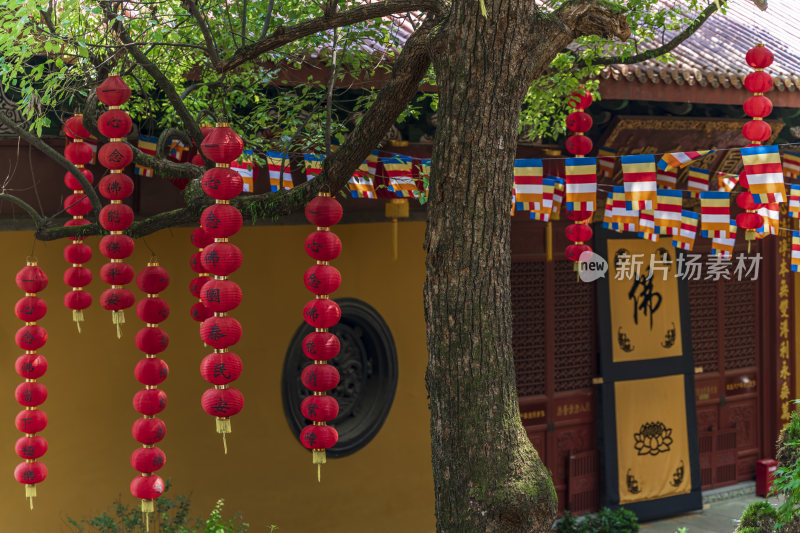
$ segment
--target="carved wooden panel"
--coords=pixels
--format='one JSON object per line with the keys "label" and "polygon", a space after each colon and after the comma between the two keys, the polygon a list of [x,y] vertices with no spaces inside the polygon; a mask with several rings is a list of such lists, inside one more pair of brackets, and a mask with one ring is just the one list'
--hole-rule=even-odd
{"label": "carved wooden panel", "polygon": [[594,511],[599,507],[600,497],[599,485],[600,467],[600,456],[597,450],[581,452],[570,455],[568,461],[568,498],[567,507],[573,513],[581,514]]}
{"label": "carved wooden panel", "polygon": [[718,371],[719,366],[718,351],[718,323],[720,316],[717,301],[718,282],[709,280],[689,280],[688,285],[691,328],[692,351],[696,366],[701,366],[704,373]]}
{"label": "carved wooden panel", "polygon": [[552,467],[553,462],[548,461],[551,467],[555,484],[559,485],[567,483],[567,469],[569,456],[575,453],[579,452],[592,450],[596,448],[595,428],[590,424],[575,426],[563,428],[556,428],[555,435],[556,448],[555,453],[555,468]]}
{"label": "carved wooden panel", "polygon": [[596,284],[579,281],[573,267],[573,263],[568,261],[555,261],[554,266],[554,293],[555,297],[554,308],[555,317],[554,340],[554,391],[559,392],[591,387],[591,380],[596,374],[596,323],[595,296]]}
{"label": "carved wooden panel", "polygon": [[698,431],[701,432],[715,431],[718,426],[718,408],[716,405],[697,407],[697,415]]}
{"label": "carved wooden panel", "polygon": [[724,296],[724,307],[725,369],[729,370],[756,366],[757,338],[757,282],[750,280],[725,281]]}
{"label": "carved wooden panel", "polygon": [[513,324],[512,342],[514,354],[518,396],[524,396],[545,394],[545,327],[544,316],[547,309],[544,290],[544,262],[512,262],[511,269],[511,289]]}
{"label": "carved wooden panel", "polygon": [[701,487],[705,489],[713,487],[713,452],[714,432],[699,431],[698,434],[700,462],[701,482]]}
{"label": "carved wooden panel", "polygon": [[723,408],[721,412],[723,426],[727,428],[732,428],[736,430],[737,436],[737,446],[739,450],[745,450],[757,447],[757,417],[755,416],[757,399],[753,398],[742,402],[730,403]]}

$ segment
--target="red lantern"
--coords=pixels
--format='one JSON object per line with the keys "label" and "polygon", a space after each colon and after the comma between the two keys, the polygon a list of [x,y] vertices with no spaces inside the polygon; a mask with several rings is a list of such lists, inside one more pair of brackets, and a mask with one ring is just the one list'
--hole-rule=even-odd
{"label": "red lantern", "polygon": [[166,460],[165,453],[157,447],[151,448],[138,448],[132,453],[130,461],[132,467],[136,470],[143,473],[151,473],[160,470],[164,465]]}
{"label": "red lantern", "polygon": [[591,92],[582,88],[581,90],[572,92],[567,102],[569,107],[577,109],[585,109],[589,107],[593,102],[593,98]]}
{"label": "red lantern", "polygon": [[15,479],[20,483],[28,485],[34,485],[43,482],[46,478],[48,473],[45,464],[38,462],[24,462],[17,465],[14,472]]}
{"label": "red lantern", "polygon": [[[64,227],[81,226],[91,224],[88,220],[81,218],[75,218],[68,220],[64,223]],[[82,242],[83,237],[70,237],[70,240],[77,242]]]}
{"label": "red lantern", "polygon": [[241,229],[243,222],[243,218],[241,212],[236,208],[229,204],[215,204],[205,209],[201,216],[201,225],[208,235],[215,238],[227,238],[235,234]]}
{"label": "red lantern", "polygon": [[235,160],[242,154],[243,148],[243,143],[241,138],[225,123],[221,123],[216,125],[204,139],[201,144],[201,149],[204,155],[216,163],[229,164]]}
{"label": "red lantern", "polygon": [[111,139],[117,139],[127,137],[131,131],[132,125],[132,121],[128,113],[120,109],[112,109],[101,114],[98,120],[98,129],[101,134]]}
{"label": "red lantern", "polygon": [[211,278],[208,276],[199,276],[192,279],[190,283],[190,291],[191,295],[197,298],[201,298],[201,292],[204,286]]}
{"label": "red lantern", "polygon": [[228,242],[216,242],[205,247],[201,255],[201,259],[202,265],[205,271],[215,276],[225,277],[239,269],[242,263],[242,254],[240,249],[236,246]]}
{"label": "red lantern", "polygon": [[110,259],[124,259],[132,255],[134,248],[134,241],[129,236],[120,234],[111,234],[103,237],[100,242],[99,249],[103,256]]}
{"label": "red lantern", "polygon": [[136,498],[142,500],[142,506],[143,512],[154,512],[154,506],[146,505],[146,501],[152,504],[153,500],[161,496],[165,489],[164,481],[157,475],[153,474],[146,476],[138,476],[133,479],[130,486],[131,494]]}
{"label": "red lantern", "polygon": [[340,380],[340,376],[338,371],[332,364],[312,364],[305,367],[301,374],[301,381],[306,388],[315,392],[326,392],[335,388],[338,384]]}
{"label": "red lantern", "polygon": [[763,225],[763,217],[757,213],[751,213],[746,212],[738,214],[736,218],[736,222],[737,226],[743,229],[748,230],[755,230],[759,228]]}
{"label": "red lantern", "polygon": [[166,426],[164,422],[157,418],[139,418],[134,423],[132,427],[132,435],[136,441],[146,446],[149,446],[161,441],[164,437],[166,433]]}
{"label": "red lantern", "polygon": [[92,249],[88,245],[81,243],[74,243],[66,246],[64,250],[64,257],[67,262],[73,264],[81,264],[86,263],[92,258]]}
{"label": "red lantern", "polygon": [[341,276],[338,270],[334,266],[317,264],[312,266],[307,269],[304,275],[304,283],[309,291],[317,295],[326,295],[331,294],[339,288],[341,281]]}
{"label": "red lantern", "polygon": [[34,460],[40,458],[47,452],[48,446],[47,441],[44,437],[38,436],[25,436],[19,438],[15,444],[15,451],[20,458],[28,460]]}
{"label": "red lantern", "polygon": [[592,127],[593,123],[592,117],[588,113],[581,111],[575,111],[566,116],[566,125],[568,130],[574,132],[585,133]]}
{"label": "red lantern", "polygon": [[113,286],[118,285],[124,285],[128,284],[132,281],[135,274],[133,269],[129,264],[118,262],[111,262],[101,266],[100,274],[100,278],[106,283]]}
{"label": "red lantern", "polygon": [[771,76],[767,73],[763,71],[756,71],[747,75],[744,81],[745,88],[752,93],[761,94],[768,92],[773,87],[773,81]]}
{"label": "red lantern", "polygon": [[19,412],[15,418],[15,425],[18,430],[19,431],[26,434],[35,434],[41,432],[46,428],[48,421],[46,413],[38,409],[30,410],[31,409],[26,409]]}
{"label": "red lantern", "polygon": [[201,184],[204,192],[212,198],[219,200],[230,200],[241,194],[243,190],[243,183],[241,175],[234,170],[224,167],[215,167],[205,172],[202,179]]}
{"label": "red lantern", "polygon": [[69,267],[64,274],[64,283],[69,286],[73,287],[82,288],[88,285],[92,280],[92,273],[87,267]]}
{"label": "red lantern", "polygon": [[200,330],[200,336],[204,343],[216,349],[225,349],[239,342],[241,338],[242,332],[241,326],[237,320],[231,317],[223,316],[212,316],[204,321],[201,325]]}
{"label": "red lantern", "polygon": [[[67,171],[64,176],[64,182],[67,188],[73,190],[82,190],[83,188],[82,184],[78,180],[71,172]],[[89,170],[84,168],[80,168],[81,172],[90,184],[94,183],[93,173]]]}
{"label": "red lantern", "polygon": [[577,155],[585,155],[592,151],[593,144],[591,139],[583,135],[574,135],[567,138],[565,146],[570,153]]}
{"label": "red lantern", "polygon": [[580,261],[580,256],[585,252],[591,252],[592,250],[590,246],[583,244],[575,244],[567,246],[566,251],[566,255],[567,259],[576,263]]}
{"label": "red lantern", "polygon": [[337,336],[329,332],[320,332],[316,331],[310,333],[303,339],[302,346],[303,351],[306,356],[313,360],[326,361],[338,355],[340,348],[340,342]]}
{"label": "red lantern", "polygon": [[134,217],[133,211],[131,207],[124,204],[117,204],[113,203],[105,206],[101,209],[99,220],[101,226],[105,229],[111,231],[122,231],[128,228],[133,221]]}
{"label": "red lantern", "polygon": [[223,280],[211,279],[204,285],[200,295],[202,302],[211,312],[218,313],[225,313],[238,307],[242,298],[242,292],[240,288],[236,283],[229,280]]}
{"label": "red lantern", "polygon": [[165,332],[159,328],[155,327],[147,327],[140,330],[135,337],[135,344],[139,350],[149,355],[155,355],[165,350],[169,343],[169,338]]}
{"label": "red lantern", "polygon": [[47,341],[47,331],[43,327],[36,325],[27,325],[18,329],[14,339],[19,348],[28,351],[35,351],[42,347]]}
{"label": "red lantern", "polygon": [[67,145],[64,151],[65,158],[69,161],[76,165],[85,165],[91,163],[94,153],[91,147],[86,143],[78,141],[74,141]]}
{"label": "red lantern", "polygon": [[338,440],[338,433],[332,426],[324,425],[308,425],[301,431],[300,438],[301,442],[306,448],[314,450],[324,450],[333,447]]}
{"label": "red lantern", "polygon": [[34,353],[30,354],[24,354],[18,357],[15,363],[15,370],[22,378],[34,380],[37,379],[45,374],[47,369],[47,361],[43,355]]}
{"label": "red lantern", "polygon": [[45,289],[48,283],[48,279],[44,272],[34,262],[24,267],[17,273],[15,280],[18,287],[27,293],[36,293]]}
{"label": "red lantern", "polygon": [[44,300],[35,296],[26,296],[17,301],[15,308],[15,316],[24,322],[35,322],[44,317],[47,311],[47,306]]}
{"label": "red lantern", "polygon": [[104,197],[111,200],[121,200],[126,198],[131,195],[134,189],[134,184],[132,179],[124,173],[113,173],[105,176],[101,179],[98,185],[98,192]]}
{"label": "red lantern", "polygon": [[206,390],[201,397],[201,403],[202,407],[207,414],[220,418],[227,418],[235,415],[239,413],[243,406],[243,396],[240,391],[234,388],[215,388]]}
{"label": "red lantern", "polygon": [[743,106],[745,112],[748,116],[762,118],[770,115],[773,109],[773,105],[770,99],[762,95],[755,95],[748,98],[745,102]]}
{"label": "red lantern", "polygon": [[127,83],[119,76],[113,75],[105,79],[97,88],[96,92],[99,100],[108,106],[120,106],[128,101],[131,95],[131,90]]}
{"label": "red lantern", "polygon": [[[92,295],[82,290],[76,289],[65,294],[64,299],[64,303],[65,307],[74,311],[75,312],[81,311],[89,307],[92,302]],[[81,314],[81,320],[82,318],[82,312]],[[76,320],[76,322],[80,322]]]}
{"label": "red lantern", "polygon": [[753,120],[744,124],[742,131],[744,137],[752,142],[757,143],[763,142],[769,139],[773,133],[768,123],[762,120]]}
{"label": "red lantern", "polygon": [[119,170],[123,169],[132,163],[133,159],[133,152],[131,146],[125,142],[119,141],[114,141],[103,145],[98,152],[98,160],[102,165],[110,170]]}
{"label": "red lantern", "polygon": [[84,193],[78,194],[70,194],[64,201],[63,206],[65,211],[69,214],[75,216],[83,216],[91,212],[92,206],[88,197]]}
{"label": "red lantern", "polygon": [[71,139],[89,140],[91,136],[90,132],[87,130],[83,124],[83,116],[79,114],[71,117],[66,120],[64,126],[64,132],[65,136]]}
{"label": "red lantern", "polygon": [[118,311],[126,309],[132,306],[135,300],[133,293],[127,289],[107,289],[102,293],[100,298],[102,307],[107,310],[114,311]]}
{"label": "red lantern", "polygon": [[341,204],[335,199],[329,196],[324,195],[320,195],[311,200],[307,205],[305,209],[305,216],[310,223],[318,227],[329,227],[335,225],[341,220],[343,212]]}
{"label": "red lantern", "polygon": [[23,382],[18,385],[15,391],[15,398],[18,403],[25,407],[36,407],[42,404],[47,398],[47,389],[45,385],[37,382]]}
{"label": "red lantern", "polygon": [[151,263],[137,275],[136,281],[138,288],[147,294],[156,294],[161,292],[166,289],[169,284],[170,277],[166,269],[153,263]]}
{"label": "red lantern", "polygon": [[204,229],[200,228],[196,228],[191,235],[191,241],[194,246],[201,249],[208,245],[213,243],[214,239],[206,233]]}
{"label": "red lantern", "polygon": [[190,314],[193,319],[198,322],[202,322],[214,315],[202,302],[197,302],[191,307]]}
{"label": "red lantern", "polygon": [[170,312],[170,308],[166,301],[158,297],[150,297],[141,299],[137,305],[136,311],[139,319],[148,324],[159,324],[168,318]]}
{"label": "red lantern", "polygon": [[592,238],[593,233],[591,227],[585,224],[571,224],[566,227],[565,232],[566,237],[569,241],[577,243],[588,241]]}
{"label": "red lantern", "polygon": [[774,57],[772,52],[766,48],[763,44],[760,44],[749,50],[746,55],[746,60],[749,66],[758,69],[763,69],[768,67],[773,63]]}
{"label": "red lantern", "polygon": [[312,395],[305,398],[301,404],[301,412],[306,419],[316,422],[328,422],[334,420],[338,414],[339,410],[338,402],[332,396],[322,395]]}
{"label": "red lantern", "polygon": [[304,306],[303,312],[303,316],[306,322],[312,327],[325,329],[333,326],[338,323],[341,317],[341,310],[337,303],[328,299],[313,299]]}
{"label": "red lantern", "polygon": [[330,261],[336,259],[341,252],[342,246],[341,240],[334,232],[320,230],[311,233],[306,239],[305,244],[305,248],[308,255],[313,259],[320,261]]}
{"label": "red lantern", "polygon": [[168,377],[169,369],[165,361],[156,357],[148,358],[147,357],[140,360],[135,367],[134,372],[135,378],[141,383],[148,386],[155,386],[160,384]]}
{"label": "red lantern", "polygon": [[157,389],[142,389],[135,394],[133,400],[134,409],[141,414],[145,416],[152,416],[157,414],[165,409],[167,402],[167,397],[164,391]]}
{"label": "red lantern", "polygon": [[225,385],[236,380],[240,377],[242,370],[242,364],[241,360],[237,354],[230,352],[216,352],[206,356],[202,361],[200,367],[200,371],[201,375],[205,380],[214,385]]}
{"label": "red lantern", "polygon": [[744,192],[736,196],[736,202],[738,206],[744,210],[754,210],[758,209],[759,205],[754,200],[753,195],[749,192]]}

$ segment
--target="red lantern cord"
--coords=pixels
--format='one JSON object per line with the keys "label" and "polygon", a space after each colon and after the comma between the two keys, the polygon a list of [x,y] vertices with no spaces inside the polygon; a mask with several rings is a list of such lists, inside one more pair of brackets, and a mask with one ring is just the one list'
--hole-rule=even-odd
{"label": "red lantern cord", "polygon": [[[135,341],[138,349],[145,353],[145,357],[138,362],[134,370],[135,378],[146,387],[137,392],[133,400],[134,407],[143,417],[135,422],[132,429],[133,435],[142,446],[134,451],[131,456],[131,466],[141,474],[131,481],[130,489],[133,496],[141,500],[141,508],[149,527],[149,514],[155,511],[154,500],[160,496],[164,489],[164,482],[160,476],[153,474],[164,466],[166,457],[163,451],[153,444],[162,439],[166,428],[164,422],[154,417],[165,408],[167,399],[165,393],[156,387],[167,378],[169,371],[168,365],[156,355],[164,350],[168,343],[168,337],[159,326],[169,315],[169,305],[157,295],[168,287],[169,281],[169,273],[153,258],[139,274],[136,279],[137,286],[146,294],[146,298],[140,300],[136,308],[137,315],[146,325],[136,336]],[[154,439],[153,435],[142,431],[143,425],[156,425],[161,436]]]}
{"label": "red lantern cord", "polygon": [[242,258],[239,248],[228,242],[230,237],[237,233],[242,225],[242,215],[229,201],[243,192],[240,175],[228,167],[242,154],[243,140],[225,123],[217,123],[214,129],[206,130],[201,150],[205,156],[216,163],[216,167],[206,171],[202,181],[204,190],[216,203],[205,209],[201,216],[201,227],[192,234],[192,242],[201,250],[192,258],[192,269],[200,275],[192,282],[191,291],[199,293],[201,300],[191,309],[194,319],[204,318],[200,328],[200,336],[204,343],[215,350],[201,362],[201,376],[214,386],[202,394],[201,405],[205,412],[215,417],[217,433],[222,434],[224,450],[227,455],[227,434],[232,432],[230,417],[240,412],[243,406],[243,394],[229,385],[241,375],[241,358],[228,350],[241,339],[242,330],[239,322],[226,314],[240,305],[242,293],[238,285],[226,278],[241,266]]}
{"label": "red lantern cord", "polygon": [[129,115],[119,107],[130,99],[131,89],[120,76],[110,76],[97,87],[98,100],[111,107],[98,118],[98,128],[102,134],[108,136],[110,141],[99,149],[98,158],[101,164],[109,169],[110,173],[101,179],[98,187],[101,194],[111,202],[102,209],[99,215],[99,224],[111,234],[101,240],[100,250],[102,254],[111,260],[101,271],[101,278],[112,287],[101,294],[101,303],[104,309],[112,311],[112,322],[116,325],[118,338],[121,337],[121,324],[125,323],[124,309],[131,307],[134,302],[133,292],[123,287],[132,281],[134,273],[132,268],[122,262],[133,253],[133,240],[121,233],[133,223],[133,210],[121,202],[133,192],[133,181],[121,171],[133,161],[132,148],[122,140],[130,133],[132,125]]}
{"label": "red lantern cord", "polygon": [[[91,271],[82,265],[92,258],[92,249],[84,243],[82,237],[72,238],[73,243],[66,246],[64,253],[66,261],[72,265],[64,273],[64,282],[72,288],[64,297],[64,306],[72,310],[73,319],[80,334],[81,324],[84,320],[83,310],[92,304],[92,296],[83,289],[92,281]],[[79,168],[89,183],[93,184],[93,173],[84,166],[92,160],[92,149],[84,142],[90,138],[90,134],[82,124],[82,115],[78,114],[65,121],[64,130],[67,137],[73,142],[65,148],[65,157]],[[91,211],[92,206],[79,181],[68,171],[64,177],[65,185],[73,192],[64,200],[64,210],[73,217],[65,226],[84,225],[90,223],[83,217]]]}
{"label": "red lantern cord", "polygon": [[303,339],[303,351],[314,363],[305,367],[301,375],[301,382],[313,393],[301,403],[301,410],[304,417],[312,422],[301,431],[300,440],[305,447],[312,450],[312,464],[317,464],[318,482],[321,478],[321,465],[326,463],[326,450],[338,442],[338,431],[326,424],[337,416],[339,407],[335,398],[327,396],[327,392],[334,389],[339,383],[339,371],[327,362],[338,354],[340,347],[339,339],[327,330],[340,321],[341,313],[339,306],[328,298],[340,287],[341,275],[336,268],[329,265],[329,261],[337,258],[341,250],[341,241],[329,228],[341,221],[342,207],[329,193],[321,193],[305,207],[306,219],[318,229],[308,236],[305,243],[306,252],[317,263],[305,271],[304,280],[306,288],[316,295],[316,299],[310,301],[303,310],[304,320],[316,330]]}
{"label": "red lantern cord", "polygon": [[[590,115],[583,110],[592,105],[593,97],[587,89],[581,92],[573,92],[567,104],[575,110],[566,117],[566,128],[575,134],[567,138],[565,145],[568,152],[578,157],[583,157],[591,151],[593,147],[592,141],[583,134],[593,126],[593,121]],[[592,251],[591,247],[585,244],[592,236],[592,230],[589,225],[594,211],[567,211],[568,218],[574,222],[565,229],[566,238],[574,243],[566,247],[566,256],[568,260],[573,261],[575,271],[580,273],[580,258],[583,253]]]}
{"label": "red lantern cord", "polygon": [[25,460],[15,467],[14,475],[17,481],[26,485],[26,496],[30,502],[30,508],[33,509],[33,498],[37,496],[36,485],[47,478],[47,467],[37,460],[45,454],[48,446],[45,438],[35,435],[47,426],[47,415],[38,408],[47,399],[47,388],[37,381],[47,371],[47,362],[43,355],[36,352],[47,342],[47,331],[36,322],[45,316],[47,309],[45,301],[36,295],[48,285],[48,278],[33,258],[29,258],[25,267],[16,274],[16,283],[25,293],[24,297],[18,301],[15,307],[15,315],[26,324],[16,332],[15,339],[17,346],[26,352],[16,360],[15,367],[18,374],[26,380],[15,389],[15,399],[25,408],[16,415],[16,427],[25,435],[16,441],[15,451],[20,458]]}

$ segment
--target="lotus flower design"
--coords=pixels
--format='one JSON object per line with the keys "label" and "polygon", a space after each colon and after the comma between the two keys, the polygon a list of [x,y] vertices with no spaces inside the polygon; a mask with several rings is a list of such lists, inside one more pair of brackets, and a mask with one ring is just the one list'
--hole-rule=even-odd
{"label": "lotus flower design", "polygon": [[638,433],[634,433],[635,444],[634,446],[637,451],[638,455],[658,455],[659,453],[668,452],[673,441],[671,437],[672,428],[668,428],[661,422],[650,422],[642,425]]}

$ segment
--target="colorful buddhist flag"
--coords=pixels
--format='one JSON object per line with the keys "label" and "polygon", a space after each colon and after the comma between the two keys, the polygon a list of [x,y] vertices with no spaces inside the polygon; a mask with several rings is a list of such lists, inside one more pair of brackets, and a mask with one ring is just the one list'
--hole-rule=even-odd
{"label": "colorful buddhist flag", "polygon": [[726,192],[710,191],[705,191],[700,193],[701,212],[701,236],[708,238],[712,238],[721,237],[727,235],[729,231],[730,221],[730,193]]}
{"label": "colorful buddhist flag", "polygon": [[325,158],[325,155],[308,154],[304,154],[304,159],[306,174],[306,181],[310,181],[320,174],[322,170]]}
{"label": "colorful buddhist flag", "polygon": [[673,169],[669,169],[663,170],[657,168],[656,175],[657,188],[662,189],[677,189],[677,171]]}
{"label": "colorful buddhist flag", "polygon": [[621,157],[626,207],[629,210],[653,209],[657,201],[657,189],[654,156],[646,154],[640,155],[630,155]]}
{"label": "colorful buddhist flag", "polygon": [[168,156],[172,160],[178,162],[185,162],[189,152],[189,147],[179,139],[172,139],[170,142]]}
{"label": "colorful buddhist flag", "polygon": [[745,147],[740,149],[750,190],[756,203],[780,203],[786,201],[786,193],[783,178],[783,170],[778,145],[760,146]]}
{"label": "colorful buddhist flag", "polygon": [[697,197],[699,193],[709,190],[710,172],[711,171],[697,167],[689,167],[687,182],[687,190],[691,192],[693,197]]}
{"label": "colorful buddhist flag", "polygon": [[91,138],[83,141],[88,145],[89,145],[92,150],[92,159],[90,164],[94,165],[97,164],[98,140],[93,136],[89,137]]}
{"label": "colorful buddhist flag", "polygon": [[718,172],[717,176],[718,184],[718,190],[726,192],[732,192],[735,187],[739,181],[739,176],[735,174],[726,173],[722,172]]}
{"label": "colorful buddhist flag", "polygon": [[[137,146],[143,153],[154,156],[156,155],[156,149],[158,137],[154,136],[140,135],[137,142]],[[154,174],[153,168],[137,164],[134,164],[134,174],[140,176],[152,178]]]}
{"label": "colorful buddhist flag", "polygon": [[673,246],[686,251],[691,251],[695,241],[699,215],[693,211],[683,210],[681,217],[681,224],[679,232],[673,236]]}
{"label": "colorful buddhist flag", "polygon": [[721,255],[723,259],[731,259],[734,250],[736,238],[736,233],[737,227],[734,220],[731,218],[728,233],[724,236],[716,237],[712,239],[711,255]]}
{"label": "colorful buddhist flag", "polygon": [[268,168],[271,192],[277,192],[281,186],[281,178],[282,180],[282,189],[289,190],[293,188],[292,174],[289,163],[289,157],[288,153],[267,151],[267,164]]}
{"label": "colorful buddhist flag", "polygon": [[796,272],[800,271],[800,231],[792,231],[791,256],[791,271]]}
{"label": "colorful buddhist flag", "polygon": [[790,179],[797,179],[800,174],[800,153],[785,152],[782,154],[782,158],[784,177]]}
{"label": "colorful buddhist flag", "polygon": [[657,165],[659,169],[666,170],[670,168],[675,169],[681,168],[713,152],[713,150],[707,150],[703,151],[692,151],[684,152],[664,153]]}
{"label": "colorful buddhist flag", "polygon": [[609,147],[601,146],[598,150],[598,156],[597,160],[598,170],[598,175],[604,178],[612,178],[613,176],[616,160],[616,151]]}
{"label": "colorful buddhist flag", "polygon": [[790,184],[789,187],[788,215],[792,218],[800,218],[800,184]]}
{"label": "colorful buddhist flag", "polygon": [[593,212],[596,208],[597,178],[597,163],[595,158],[586,157],[582,158],[565,158],[566,203],[566,209],[572,211],[584,211]]}
{"label": "colorful buddhist flag", "polygon": [[674,190],[658,189],[657,193],[658,199],[658,203],[657,207],[654,211],[654,220],[656,228],[656,232],[662,235],[675,235],[679,232],[681,224],[682,206],[682,191],[678,190]]}
{"label": "colorful buddhist flag", "polygon": [[398,154],[394,154],[393,156],[380,158],[383,165],[389,182],[387,188],[388,191],[394,193],[395,196],[403,198],[413,198],[418,190],[418,188],[412,174],[412,157]]}
{"label": "colorful buddhist flag", "polygon": [[618,231],[638,233],[639,219],[639,215],[638,211],[630,208],[625,188],[620,186],[614,186],[615,197],[614,210],[614,215],[615,221],[618,225]]}
{"label": "colorful buddhist flag", "polygon": [[757,209],[757,213],[762,216],[764,224],[757,231],[760,237],[763,237],[769,235],[777,235],[779,230],[780,215],[778,203],[769,203]]}
{"label": "colorful buddhist flag", "polygon": [[516,196],[516,209],[523,211],[542,211],[543,191],[543,165],[541,159],[516,159],[514,169],[514,189]]}
{"label": "colorful buddhist flag", "polygon": [[554,186],[553,201],[552,214],[554,217],[558,215],[564,199],[566,185],[565,180],[559,177],[549,176],[548,177],[554,179]]}
{"label": "colorful buddhist flag", "polygon": [[530,217],[533,220],[548,222],[551,216],[553,208],[553,202],[555,190],[555,179],[551,176],[542,179],[542,195],[541,210],[531,210]]}
{"label": "colorful buddhist flag", "polygon": [[256,172],[256,168],[252,160],[253,152],[252,150],[244,150],[239,160],[234,161],[230,164],[230,168],[241,175],[243,183],[243,192],[252,193],[254,192],[254,183]]}
{"label": "colorful buddhist flag", "polygon": [[655,229],[654,216],[654,210],[643,210],[639,212],[639,226],[638,237],[655,242],[658,240],[658,234]]}
{"label": "colorful buddhist flag", "polygon": [[612,192],[608,192],[606,196],[606,201],[603,220],[602,224],[603,228],[614,231],[617,231],[616,225],[614,221],[613,213],[614,205],[614,197]]}
{"label": "colorful buddhist flag", "polygon": [[377,170],[377,166],[379,161],[378,150],[373,150],[367,157],[365,161],[368,170],[371,175],[375,177]]}

